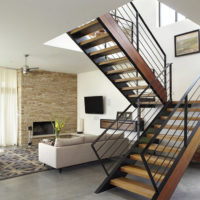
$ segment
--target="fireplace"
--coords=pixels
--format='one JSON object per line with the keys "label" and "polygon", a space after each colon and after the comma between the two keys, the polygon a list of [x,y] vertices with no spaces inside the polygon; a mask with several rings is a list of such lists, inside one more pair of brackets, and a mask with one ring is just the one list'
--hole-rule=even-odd
{"label": "fireplace", "polygon": [[53,121],[54,122],[50,121],[47,121],[43,122],[33,122],[33,136],[47,135],[51,135],[54,134],[54,130],[52,124],[52,122],[55,126],[55,122]]}

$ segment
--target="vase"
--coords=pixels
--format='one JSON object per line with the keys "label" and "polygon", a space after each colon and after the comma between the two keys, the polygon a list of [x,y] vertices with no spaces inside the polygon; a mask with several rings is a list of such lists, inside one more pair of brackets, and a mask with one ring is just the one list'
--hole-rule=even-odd
{"label": "vase", "polygon": [[56,130],[55,131],[56,139],[60,137],[59,135],[60,131]]}

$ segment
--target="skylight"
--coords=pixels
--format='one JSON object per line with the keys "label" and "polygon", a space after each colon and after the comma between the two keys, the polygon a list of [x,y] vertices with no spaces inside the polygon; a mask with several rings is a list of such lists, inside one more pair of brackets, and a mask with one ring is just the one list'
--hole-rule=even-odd
{"label": "skylight", "polygon": [[66,49],[74,51],[82,52],[82,51],[76,43],[65,33],[51,40],[46,42],[45,44],[44,42],[44,45],[51,46],[55,47],[60,48]]}
{"label": "skylight", "polygon": [[186,19],[186,17],[176,11],[168,6],[162,3],[159,3],[159,25],[160,27],[172,24],[176,22],[182,21],[182,20]]}

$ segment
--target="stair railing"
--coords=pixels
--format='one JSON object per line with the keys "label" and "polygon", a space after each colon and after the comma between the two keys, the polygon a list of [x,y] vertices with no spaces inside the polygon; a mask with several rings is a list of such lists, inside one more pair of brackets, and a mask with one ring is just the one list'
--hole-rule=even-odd
{"label": "stair railing", "polygon": [[[200,74],[197,78],[188,89],[180,100],[175,107],[170,109],[170,111],[173,110],[165,121],[146,146],[142,151],[141,156],[152,183],[154,187],[156,192],[155,197],[159,194],[172,173],[181,157],[185,151],[192,138],[195,134],[197,129],[200,125],[199,119],[200,115],[200,107],[191,107],[191,103],[194,102],[200,101]],[[157,136],[162,133],[163,136],[156,148],[151,155],[145,156],[148,153],[152,151],[148,148],[156,141]],[[159,147],[162,146],[163,150],[156,153],[157,158],[155,159],[153,163],[149,164],[148,162],[155,154]],[[161,164],[157,165],[156,164],[161,157],[163,160]],[[163,131],[166,125],[170,126],[166,128],[169,130],[164,133]],[[166,137],[168,137],[168,142],[163,143]],[[169,151],[166,153],[165,151],[167,147]],[[190,116],[187,114],[191,112],[193,113]],[[173,120],[173,123],[170,124],[168,123]]]}
{"label": "stair railing", "polygon": [[[124,32],[130,41],[138,51],[143,58],[151,69],[155,74],[157,76],[166,66],[166,55],[164,51],[149,28],[140,14],[134,5],[133,2],[129,2],[131,3],[126,4],[119,8],[110,12],[113,17]],[[160,76],[159,80],[166,89],[167,80],[166,79],[166,74],[162,74],[164,75]]]}
{"label": "stair railing", "polygon": [[[156,104],[150,108],[142,108],[142,103],[141,98],[142,100],[144,94],[150,89],[151,85],[149,85],[137,98],[137,105],[136,109],[131,103],[116,119],[91,145],[107,176],[109,176],[112,171],[118,164],[123,159],[127,156],[129,151],[133,148],[143,135],[145,131],[151,124],[156,117],[164,107],[158,98]],[[170,92],[172,87],[171,86],[171,77],[170,75],[172,64],[169,64],[156,78],[152,83],[152,84],[161,76],[165,73],[168,75],[167,85],[168,91],[168,96],[167,100],[172,101]],[[125,112],[129,114],[122,120],[121,119]],[[134,128],[131,122],[136,122]],[[148,97],[149,93],[144,97]],[[132,121],[130,119],[132,115]],[[148,103],[151,104],[151,102]]]}
{"label": "stair railing", "polygon": [[[148,65],[152,70],[156,77],[166,66],[166,55],[153,35],[141,16],[137,10],[134,6],[132,2],[126,5],[125,5],[118,9],[111,11],[111,15],[115,18],[119,25],[131,42],[139,52]],[[124,51],[101,57],[93,57],[91,58],[90,53],[99,50],[111,47],[117,44],[115,41],[109,41],[91,48],[83,49],[86,54],[87,54],[103,73],[114,83],[113,76],[107,76],[107,71],[114,70],[127,69],[131,67],[135,67],[133,63],[129,62],[113,64],[113,65],[107,68],[103,68],[98,66],[98,63],[111,59],[115,59],[124,57],[125,55]],[[121,73],[118,78],[132,78],[139,77],[139,72],[132,70],[134,71],[129,71],[125,73]],[[82,41],[96,37],[96,33],[92,33],[82,37],[73,38],[75,42],[79,45]],[[128,87],[143,86],[143,83],[137,79],[127,82],[129,83],[122,83]],[[166,74],[162,74],[159,78],[159,82],[166,88]],[[142,89],[135,89],[133,94],[139,95],[142,91]],[[128,101],[132,104],[132,98],[127,97]],[[149,88],[148,92],[153,92]],[[105,29],[102,34],[106,33]],[[120,88],[118,88],[121,93]],[[125,94],[122,95],[126,96]]]}
{"label": "stair railing", "polygon": [[[115,42],[114,41],[108,42],[107,42],[103,45],[99,45],[88,50],[90,51],[86,52],[86,53],[90,53],[91,51],[98,50],[102,50],[106,48],[109,48],[115,45]],[[124,56],[125,56],[124,53],[121,52],[106,56],[102,58],[99,58],[103,61],[110,59],[115,59],[120,58]],[[111,71],[111,68],[117,70],[129,68],[132,66],[133,67],[131,63],[127,63],[112,65],[110,68]],[[139,76],[139,74],[136,70],[136,72],[129,72],[125,74],[121,74],[120,73],[119,78],[134,78]],[[139,86],[139,82],[137,80],[135,81],[130,81],[128,85],[126,85],[132,87]],[[90,36],[89,34],[88,39],[91,39],[95,36]],[[139,95],[139,90],[135,90],[137,95],[138,93]],[[100,61],[99,59],[98,59],[94,62],[97,63]],[[104,73],[102,68],[98,68],[103,72]],[[151,92],[150,90],[149,92]]]}

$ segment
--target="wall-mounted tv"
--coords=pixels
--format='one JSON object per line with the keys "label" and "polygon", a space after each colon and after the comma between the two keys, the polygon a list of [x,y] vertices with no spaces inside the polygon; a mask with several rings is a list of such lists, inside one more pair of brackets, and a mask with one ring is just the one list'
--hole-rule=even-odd
{"label": "wall-mounted tv", "polygon": [[85,113],[90,114],[103,114],[104,112],[103,96],[89,96],[91,97],[86,97],[84,98],[85,106]]}

